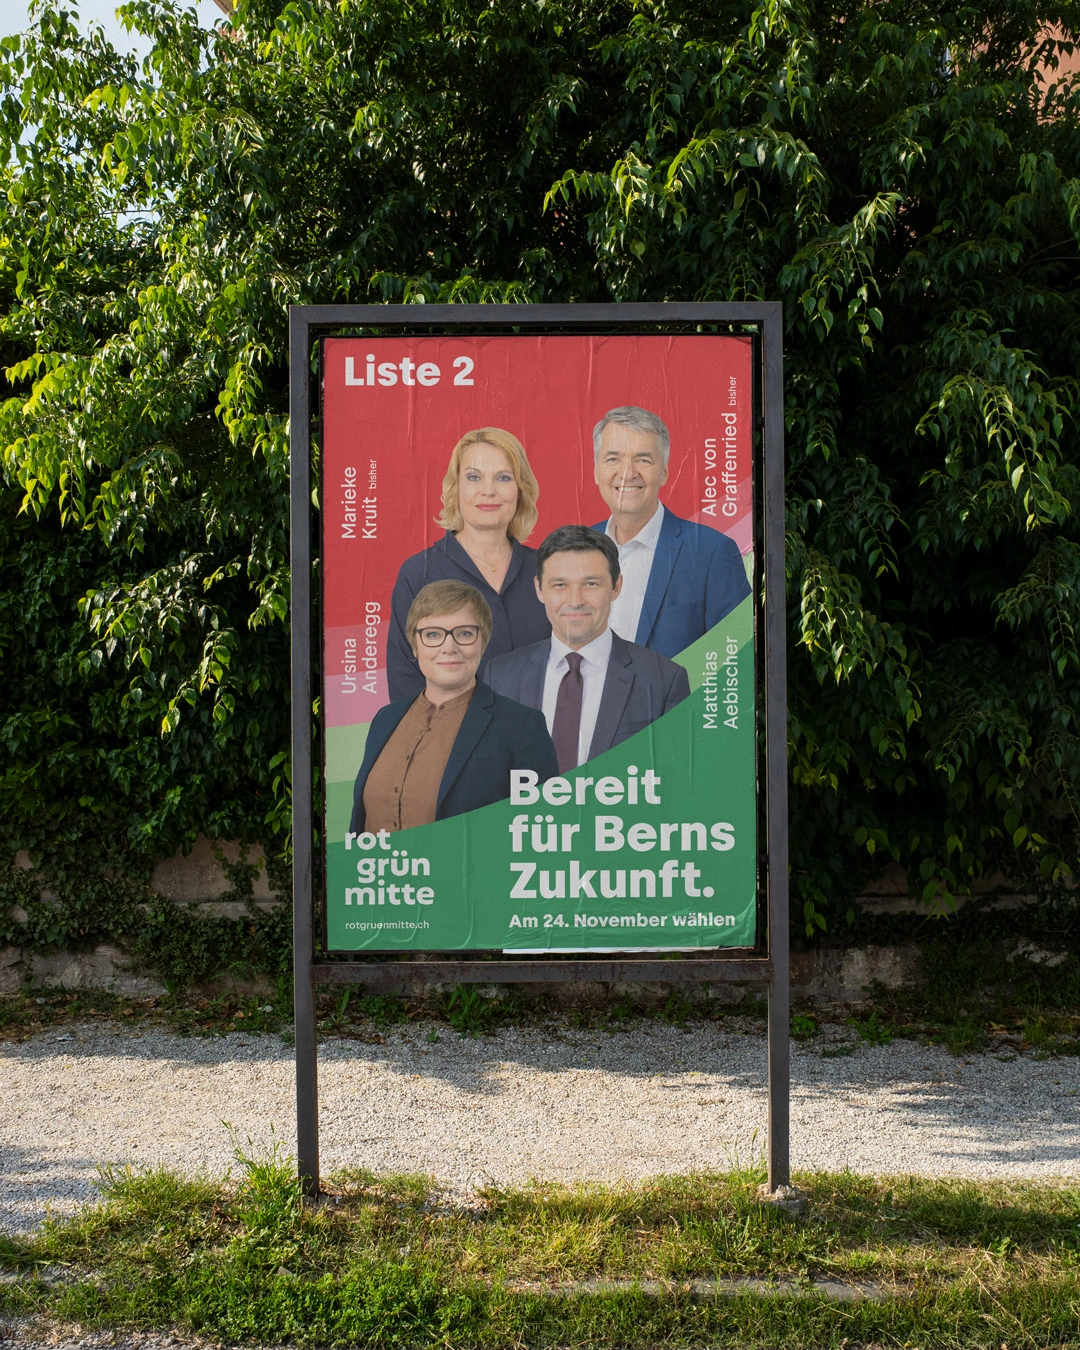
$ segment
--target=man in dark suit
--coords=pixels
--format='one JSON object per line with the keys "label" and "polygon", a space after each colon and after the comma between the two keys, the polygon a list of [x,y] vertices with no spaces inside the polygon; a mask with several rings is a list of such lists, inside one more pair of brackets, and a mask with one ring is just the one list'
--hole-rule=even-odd
{"label": "man in dark suit", "polygon": [[617,547],[608,536],[573,524],[553,531],[538,549],[536,588],[552,627],[551,638],[497,657],[488,668],[488,681],[495,692],[543,712],[556,749],[561,774],[630,738],[687,697],[690,691],[687,670],[662,655],[620,638],[609,626],[610,611],[622,588]]}
{"label": "man in dark suit", "polygon": [[617,635],[670,657],[684,650],[733,610],[751,591],[736,542],[715,529],[676,517],[659,502],[658,492],[667,480],[670,440],[667,427],[659,417],[639,407],[627,406],[610,410],[594,429],[594,478],[611,513],[609,519],[593,527],[616,543],[624,585],[612,608],[611,625]]}

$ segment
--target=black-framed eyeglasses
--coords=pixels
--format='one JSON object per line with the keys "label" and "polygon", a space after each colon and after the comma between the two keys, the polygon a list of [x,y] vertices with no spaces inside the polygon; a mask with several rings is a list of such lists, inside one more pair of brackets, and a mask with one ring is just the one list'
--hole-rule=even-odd
{"label": "black-framed eyeglasses", "polygon": [[417,636],[421,644],[429,648],[437,648],[442,646],[448,635],[452,637],[457,645],[464,647],[474,645],[480,637],[480,629],[478,625],[462,625],[450,630],[438,627],[417,628]]}

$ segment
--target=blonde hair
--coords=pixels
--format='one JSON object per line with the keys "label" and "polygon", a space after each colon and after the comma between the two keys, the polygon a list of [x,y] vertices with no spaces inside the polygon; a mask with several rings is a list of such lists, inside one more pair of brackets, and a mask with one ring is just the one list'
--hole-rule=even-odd
{"label": "blonde hair", "polygon": [[518,490],[517,509],[506,533],[523,544],[535,526],[539,515],[536,505],[539,494],[538,485],[521,442],[511,433],[502,429],[489,427],[471,431],[465,434],[454,448],[442,485],[443,511],[436,521],[442,528],[453,533],[460,531],[464,523],[459,506],[459,481],[461,460],[466,450],[475,444],[489,444],[503,452],[508,457]]}
{"label": "blonde hair", "polygon": [[434,615],[449,614],[466,607],[470,608],[480,629],[481,645],[486,648],[491,636],[493,623],[490,607],[481,593],[470,584],[448,579],[429,583],[418,592],[410,605],[405,624],[406,637],[409,645],[413,647],[417,629],[424,620]]}

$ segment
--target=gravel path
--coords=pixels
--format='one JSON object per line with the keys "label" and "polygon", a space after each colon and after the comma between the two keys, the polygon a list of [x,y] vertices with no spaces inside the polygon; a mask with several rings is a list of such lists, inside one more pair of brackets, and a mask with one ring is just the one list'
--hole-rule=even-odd
{"label": "gravel path", "polygon": [[[760,1032],[735,1032],[730,1021],[689,1030],[643,1021],[618,1034],[527,1027],[468,1041],[447,1028],[416,1025],[387,1033],[384,1045],[332,1040],[320,1049],[321,1143],[324,1172],[347,1165],[428,1173],[458,1193],[488,1179],[508,1184],[529,1178],[635,1180],[662,1173],[721,1168],[760,1157],[765,1124],[765,1042]],[[186,1039],[161,1031],[86,1025],[0,1048],[0,1231],[20,1231],[95,1198],[98,1164],[160,1165],[223,1174],[232,1162],[232,1145],[294,1148],[292,1052],[273,1037],[234,1033],[219,1039]],[[836,1037],[792,1046],[792,1163],[797,1168],[990,1177],[1080,1178],[1080,1059],[985,1054],[958,1061],[942,1049],[904,1041],[823,1058]]]}

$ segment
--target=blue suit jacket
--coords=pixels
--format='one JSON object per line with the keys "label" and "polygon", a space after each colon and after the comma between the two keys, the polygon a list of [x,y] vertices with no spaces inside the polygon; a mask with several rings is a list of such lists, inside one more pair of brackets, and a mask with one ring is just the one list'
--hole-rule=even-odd
{"label": "blue suit jacket", "polygon": [[[589,751],[592,758],[619,744],[647,726],[690,695],[687,670],[662,655],[625,641],[613,632],[612,648],[598,715]],[[488,678],[493,688],[518,702],[537,709],[542,707],[546,671],[551,648],[549,639],[496,658],[489,667]]]}
{"label": "blue suit jacket", "polygon": [[[671,658],[685,649],[732,611],[751,592],[740,553],[734,541],[715,529],[679,518],[666,507],[634,642]],[[601,533],[606,530],[606,521],[591,527]]]}
{"label": "blue suit jacket", "polygon": [[[436,819],[448,818],[507,798],[510,794],[509,774],[512,769],[529,769],[538,773],[540,782],[558,774],[557,756],[542,714],[493,692],[488,686],[479,680],[457,734],[442,778],[437,800]],[[355,782],[351,831],[358,834],[365,829],[364,790],[370,771],[414,699],[409,697],[385,706],[376,714],[369,729],[363,761]]]}

